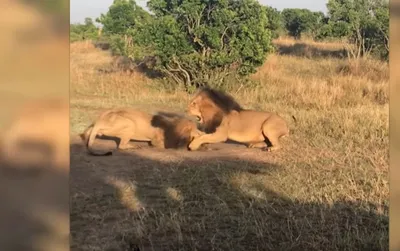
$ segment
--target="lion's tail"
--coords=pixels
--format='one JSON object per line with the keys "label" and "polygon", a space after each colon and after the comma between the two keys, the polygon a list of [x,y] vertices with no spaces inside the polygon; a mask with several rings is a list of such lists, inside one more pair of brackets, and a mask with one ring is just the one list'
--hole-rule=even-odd
{"label": "lion's tail", "polygon": [[297,120],[295,116],[293,115],[291,116],[293,120],[295,123],[296,124],[297,124]]}
{"label": "lion's tail", "polygon": [[108,156],[113,154],[111,153],[113,152],[109,151],[105,153],[97,153],[93,152],[91,148],[99,130],[102,128],[103,124],[101,118],[95,123],[94,123],[92,128],[89,134],[89,137],[86,137],[86,144],[85,144],[90,154],[96,156]]}
{"label": "lion's tail", "polygon": [[92,124],[86,128],[84,132],[79,134],[79,136],[84,144],[86,145],[87,144],[87,140],[93,128],[94,124]]}
{"label": "lion's tail", "polygon": [[[295,116],[293,114],[291,117],[293,120],[295,124],[297,124],[297,120]],[[293,129],[289,129],[288,127],[288,133],[284,136],[288,136],[288,135],[293,133]]]}

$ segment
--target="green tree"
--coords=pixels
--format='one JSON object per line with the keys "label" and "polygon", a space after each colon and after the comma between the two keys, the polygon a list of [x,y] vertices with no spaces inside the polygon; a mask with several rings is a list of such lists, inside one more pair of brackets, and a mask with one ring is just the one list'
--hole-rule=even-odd
{"label": "green tree", "polygon": [[307,9],[284,9],[281,13],[285,27],[288,32],[290,36],[292,36],[298,40],[302,35],[308,35],[314,38],[318,35],[318,33],[324,24],[325,18],[324,14],[321,12],[313,12]]}
{"label": "green tree", "polygon": [[142,51],[147,51],[149,55],[156,59],[156,67],[180,84],[189,87],[200,86],[208,84],[216,86],[221,86],[228,75],[234,70],[241,76],[245,76],[255,71],[264,61],[267,54],[272,51],[271,33],[266,12],[256,0],[245,0],[241,1],[229,0],[184,0],[180,1],[170,0],[149,0],[148,6],[155,16],[153,20],[143,27],[139,25],[133,34],[136,43],[143,47]]}
{"label": "green tree", "polygon": [[[331,35],[338,36],[347,37],[351,43],[355,45],[357,49],[352,53],[356,57],[362,56],[368,53],[372,53],[386,59],[389,52],[389,41],[388,36],[389,28],[389,8],[387,0],[329,0],[327,5],[329,13],[330,20],[329,22],[332,27],[332,29],[337,31]],[[337,27],[339,23],[341,27]]]}
{"label": "green tree", "polygon": [[375,10],[374,16],[375,18],[375,22],[373,22],[373,26],[371,27],[374,33],[368,37],[373,38],[369,42],[373,44],[372,46],[375,46],[375,52],[382,58],[388,60],[389,56],[389,5],[387,1],[382,1],[377,3]]}
{"label": "green tree", "polygon": [[96,19],[97,22],[103,25],[102,34],[102,38],[110,43],[110,47],[113,53],[117,55],[123,55],[128,57],[134,59],[136,55],[140,51],[138,47],[133,45],[133,34],[137,31],[138,27],[142,26],[150,21],[152,17],[149,13],[139,6],[138,6],[134,0],[114,0],[107,13],[105,14],[101,14],[100,17]]}
{"label": "green tree", "polygon": [[125,35],[130,33],[134,29],[136,25],[139,25],[147,21],[151,18],[150,14],[137,5],[134,0],[114,0],[113,4],[109,8],[108,12],[105,14],[101,14],[99,18],[96,19],[96,22],[103,24],[103,31],[104,35]]}
{"label": "green tree", "polygon": [[71,24],[70,27],[70,41],[73,42],[83,40],[94,40],[98,38],[98,29],[93,22],[94,21],[90,18],[85,18],[85,20],[84,24]]}
{"label": "green tree", "polygon": [[267,28],[271,31],[272,35],[272,38],[277,38],[284,33],[284,29],[285,30],[281,14],[278,10],[269,6],[263,6],[264,10],[265,9],[267,16],[269,22]]}

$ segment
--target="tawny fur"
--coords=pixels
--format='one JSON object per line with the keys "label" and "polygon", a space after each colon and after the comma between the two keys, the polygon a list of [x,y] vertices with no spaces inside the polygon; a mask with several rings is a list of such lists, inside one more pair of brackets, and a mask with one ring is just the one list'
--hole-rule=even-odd
{"label": "tawny fur", "polygon": [[23,151],[22,144],[25,143],[44,146],[48,147],[51,151],[50,155],[46,157],[50,162],[53,167],[65,169],[69,169],[69,103],[67,100],[55,99],[44,99],[30,102],[26,104],[17,112],[8,129],[3,132],[1,143],[1,153],[3,159],[9,161],[28,162],[32,164],[28,157],[25,161],[26,154],[21,154]]}
{"label": "tawny fur", "polygon": [[189,143],[196,137],[203,135],[204,133],[197,128],[197,124],[181,115],[173,113],[160,112],[153,116],[152,122],[152,126],[153,126],[162,130],[164,136],[165,148],[178,148],[185,147],[187,148]]}
{"label": "tawny fur", "polygon": [[[85,143],[90,154],[98,156],[111,155],[111,151],[104,153],[96,153],[91,150],[96,136],[105,136],[116,137],[120,139],[119,149],[134,149],[139,147],[129,141],[131,140],[146,141],[156,148],[177,148],[181,146],[177,141],[184,139],[183,145],[187,146],[192,138],[199,135],[196,124],[188,119],[176,116],[172,118],[167,117],[161,114],[154,115],[131,108],[121,108],[104,111],[97,120],[86,129],[80,136]],[[165,138],[165,131],[172,129],[175,134]]]}
{"label": "tawny fur", "polygon": [[242,143],[247,144],[249,148],[262,148],[271,151],[282,148],[279,140],[281,137],[289,135],[289,129],[285,120],[277,114],[263,111],[247,110],[243,109],[230,95],[208,88],[203,88],[195,95],[188,106],[188,114],[197,117],[204,130],[207,134],[195,138],[189,145],[189,150],[197,150],[202,144],[209,143],[217,143],[231,140]]}

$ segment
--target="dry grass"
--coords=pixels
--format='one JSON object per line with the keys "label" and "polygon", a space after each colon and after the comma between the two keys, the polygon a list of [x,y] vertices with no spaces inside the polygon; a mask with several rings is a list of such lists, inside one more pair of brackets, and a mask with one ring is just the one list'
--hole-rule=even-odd
{"label": "dry grass", "polygon": [[[330,54],[286,53],[270,55],[266,62],[253,77],[255,84],[231,92],[245,107],[278,112],[289,121],[293,135],[284,142],[285,150],[275,153],[266,153],[251,149],[229,147],[211,152],[159,151],[144,149],[107,158],[91,158],[78,147],[73,146],[71,164],[72,195],[71,216],[72,250],[120,250],[137,246],[144,250],[388,250],[388,96],[389,70],[387,64],[370,60],[351,60]],[[138,107],[149,111],[158,109],[180,111],[187,105],[188,95],[180,92],[163,92],[155,80],[148,79],[142,73],[115,71],[104,73],[97,70],[113,67],[110,55],[84,43],[71,44],[71,129],[73,134],[81,132],[101,109],[126,105]],[[300,41],[315,50],[330,51],[341,50],[340,44]],[[283,39],[276,41],[279,46],[296,46],[295,42]],[[296,116],[297,122],[292,121],[291,115]]]}

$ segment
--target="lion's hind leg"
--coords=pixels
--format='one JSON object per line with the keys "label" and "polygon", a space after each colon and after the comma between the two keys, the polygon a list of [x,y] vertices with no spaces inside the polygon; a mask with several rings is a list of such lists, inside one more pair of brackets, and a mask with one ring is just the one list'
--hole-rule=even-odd
{"label": "lion's hind leg", "polygon": [[138,149],[142,148],[140,146],[135,144],[131,142],[130,143],[130,138],[122,137],[118,137],[122,140],[120,140],[120,144],[118,145],[118,149],[122,150],[133,149]]}
{"label": "lion's hind leg", "polygon": [[264,149],[267,151],[274,151],[278,150],[282,148],[281,144],[279,140],[282,136],[284,136],[288,134],[288,129],[286,124],[283,120],[278,117],[272,117],[267,120],[264,123],[262,128],[262,132],[265,138],[267,147]]}
{"label": "lion's hind leg", "polygon": [[135,138],[135,131],[136,127],[134,123],[130,123],[129,126],[124,126],[126,127],[121,128],[115,136],[119,138],[120,138],[120,143],[119,141],[118,149],[122,150],[133,149],[137,149],[141,148],[141,147],[137,145],[130,142],[130,140]]}
{"label": "lion's hind leg", "polygon": [[266,135],[266,141],[269,143],[265,143],[264,147],[259,147],[264,149],[262,150],[265,150],[269,152],[275,151],[281,149],[282,147],[279,141],[279,137],[275,135],[277,134],[271,133],[264,133],[265,137]]}
{"label": "lion's hind leg", "polygon": [[165,149],[165,139],[163,133],[164,132],[159,131],[154,134],[153,137],[150,142],[150,145],[156,148]]}
{"label": "lion's hind leg", "polygon": [[[120,138],[120,143],[119,141],[118,149],[122,150],[133,149],[138,149],[142,148],[140,146],[135,144],[129,141],[133,138],[134,138],[134,134],[126,132],[127,131],[121,131],[121,133],[115,136],[119,138]],[[125,132],[127,133],[124,133]]]}

